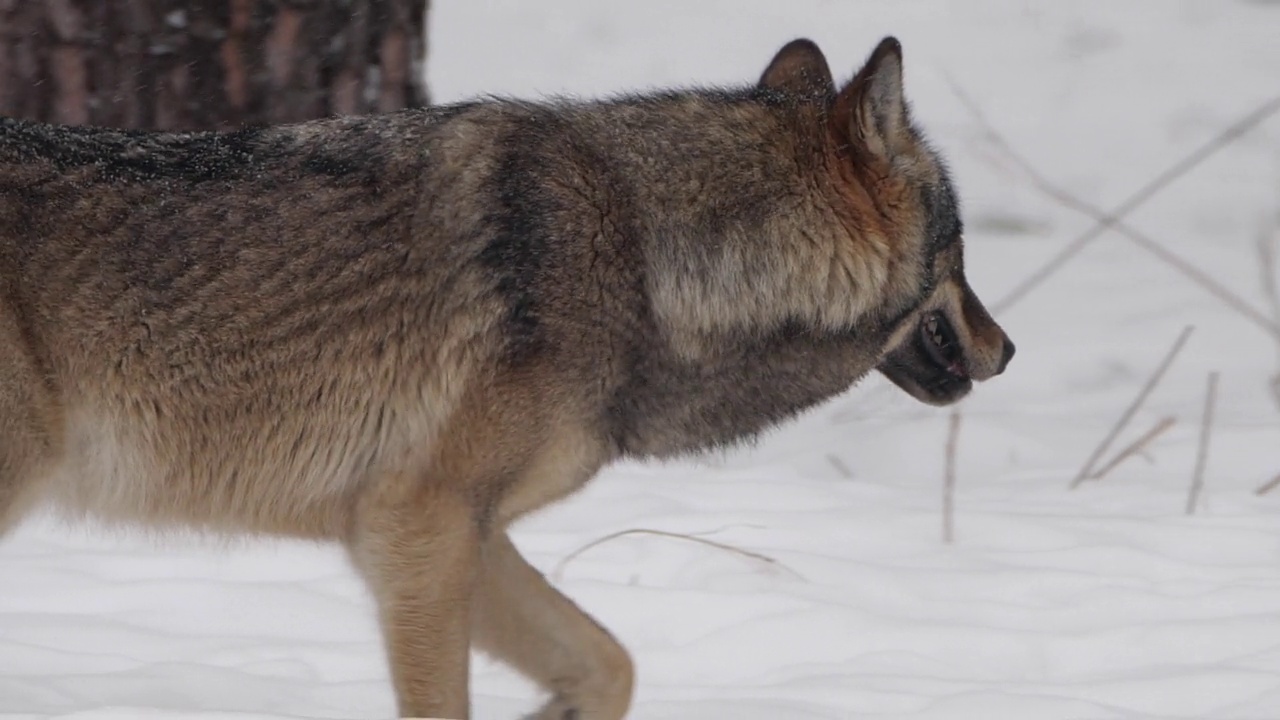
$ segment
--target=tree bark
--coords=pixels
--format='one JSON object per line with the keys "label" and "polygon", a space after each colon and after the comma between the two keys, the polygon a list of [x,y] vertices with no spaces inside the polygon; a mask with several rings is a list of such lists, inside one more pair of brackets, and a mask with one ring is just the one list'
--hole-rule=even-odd
{"label": "tree bark", "polygon": [[244,125],[289,122],[334,115],[380,112],[428,104],[424,73],[427,0],[0,0],[0,114],[58,123],[157,129],[226,129]]}

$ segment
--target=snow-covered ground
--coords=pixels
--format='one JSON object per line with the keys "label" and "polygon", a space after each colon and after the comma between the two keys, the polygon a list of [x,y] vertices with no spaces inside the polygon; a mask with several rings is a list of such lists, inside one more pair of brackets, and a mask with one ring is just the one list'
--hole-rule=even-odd
{"label": "snow-covered ground", "polygon": [[[516,541],[548,573],[577,548],[610,533],[637,528],[692,534],[768,556],[775,564],[684,539],[637,533],[586,550],[563,568],[558,583],[620,636],[639,662],[635,718],[960,718],[1189,718],[1280,719],[1280,491],[1259,498],[1252,491],[1280,471],[1280,413],[1265,388],[1278,363],[1275,340],[1119,234],[1106,234],[1000,319],[1020,350],[1009,371],[962,404],[953,545],[941,543],[941,495],[947,411],[922,407],[877,378],[767,437],[754,448],[698,461],[612,468],[580,495],[521,524]],[[748,82],[783,42],[803,34],[819,41],[839,74],[850,76],[881,35],[895,33],[905,45],[907,87],[918,118],[951,161],[966,211],[969,277],[991,305],[1092,223],[1037,191],[1003,156],[955,92],[956,85],[980,104],[988,120],[1047,177],[1089,203],[1108,210],[1222,128],[1280,92],[1280,4],[1272,0],[1201,2],[856,2],[852,0],[435,0],[431,17],[429,77],[437,101],[483,93],[592,95],[673,84]],[[82,717],[389,717],[395,711],[370,600],[336,548],[259,540],[225,545],[66,528],[37,517],[0,543],[0,715]],[[1273,117],[1145,204],[1126,222],[1264,309],[1257,241],[1280,224],[1280,118]],[[1068,492],[1069,481],[1186,324],[1197,326],[1185,350],[1115,447],[1171,414],[1178,424],[1103,480]],[[478,657],[474,684],[479,718],[511,718],[535,705],[535,691],[504,669]],[[1199,513],[1184,515],[1208,372],[1221,372],[1220,395]]]}

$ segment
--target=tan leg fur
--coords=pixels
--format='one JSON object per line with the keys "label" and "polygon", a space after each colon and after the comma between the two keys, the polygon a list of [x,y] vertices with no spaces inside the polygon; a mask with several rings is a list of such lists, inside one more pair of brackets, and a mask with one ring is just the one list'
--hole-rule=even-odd
{"label": "tan leg fur", "polygon": [[613,636],[553,586],[522,558],[505,533],[495,533],[484,545],[473,619],[473,641],[477,647],[508,663],[554,694],[551,699],[534,717],[540,720],[617,720],[624,717],[631,700],[634,672],[629,655]]}
{"label": "tan leg fur", "polygon": [[467,503],[451,491],[410,476],[391,476],[360,500],[349,545],[352,559],[366,578],[377,604],[401,715],[465,719],[469,717],[468,676],[470,601],[476,568],[477,528]]}

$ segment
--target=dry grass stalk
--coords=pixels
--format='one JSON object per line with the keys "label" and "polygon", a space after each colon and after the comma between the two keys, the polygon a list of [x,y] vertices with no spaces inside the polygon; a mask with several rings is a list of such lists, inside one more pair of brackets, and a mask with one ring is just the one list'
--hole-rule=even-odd
{"label": "dry grass stalk", "polygon": [[1262,288],[1274,321],[1280,325],[1280,291],[1277,287],[1276,278],[1276,246],[1280,239],[1280,217],[1270,223],[1265,223],[1260,229],[1257,241]]}
{"label": "dry grass stalk", "polygon": [[1195,468],[1186,508],[1186,513],[1190,515],[1194,514],[1203,488],[1203,478],[1207,460],[1208,448],[1212,430],[1214,408],[1216,400],[1219,373],[1211,372],[1208,377],[1205,402]]}
{"label": "dry grass stalk", "polygon": [[1204,272],[1147,236],[1124,225],[1120,225],[1116,229],[1133,242],[1178,271],[1193,282],[1267,333],[1276,341],[1280,343],[1280,327],[1262,312]]}
{"label": "dry grass stalk", "polygon": [[1116,438],[1123,430],[1159,382],[1185,344],[1194,328],[1188,324],[1182,331],[1155,371],[1100,444],[1096,448],[1071,483],[1070,489],[1075,489],[1089,478],[1096,464],[1107,451]]}
{"label": "dry grass stalk", "polygon": [[798,573],[775,559],[766,555],[693,535],[653,529],[633,528],[612,533],[596,539],[578,548],[562,559],[552,571],[552,576],[557,580],[561,579],[564,568],[572,561],[590,549],[622,537],[637,535],[646,535],[690,541],[733,553],[784,570],[798,578],[804,579]]}
{"label": "dry grass stalk", "polygon": [[1159,421],[1148,431],[1116,454],[1114,458],[1090,476],[1090,480],[1100,480],[1113,469],[1129,458],[1139,453],[1160,435],[1176,424],[1176,419],[1172,416],[1166,416]]}
{"label": "dry grass stalk", "polygon": [[1057,254],[992,306],[993,314],[1006,311],[1037,287],[1108,230],[1115,230],[1181,273],[1280,341],[1280,326],[1229,289],[1147,236],[1124,224],[1123,219],[1175,181],[1188,173],[1201,163],[1280,110],[1280,96],[1273,98],[1231,125],[1161,173],[1108,214],[1050,182],[993,127],[977,103],[959,84],[952,80],[953,91],[983,128],[989,140],[1007,156],[1033,183],[1040,191],[1056,201],[1094,219],[1096,223],[1068,244]]}
{"label": "dry grass stalk", "polygon": [[1254,491],[1257,496],[1264,496],[1273,490],[1277,487],[1280,487],[1280,473]]}
{"label": "dry grass stalk", "polygon": [[944,543],[950,544],[954,543],[954,498],[956,482],[956,458],[959,432],[961,423],[961,416],[958,405],[951,410],[945,453],[945,461],[943,495],[942,531]]}
{"label": "dry grass stalk", "polygon": [[[1280,241],[1280,214],[1272,222],[1263,224],[1260,228],[1257,246],[1263,293],[1268,303],[1273,322],[1280,327],[1280,290],[1277,286],[1276,278],[1278,269],[1276,248]],[[1280,408],[1280,371],[1271,375],[1268,384],[1273,402]]]}

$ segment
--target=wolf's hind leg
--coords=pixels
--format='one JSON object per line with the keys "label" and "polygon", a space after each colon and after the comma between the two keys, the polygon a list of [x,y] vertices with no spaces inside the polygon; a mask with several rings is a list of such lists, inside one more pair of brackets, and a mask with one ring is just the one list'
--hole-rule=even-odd
{"label": "wolf's hind leg", "polygon": [[505,532],[494,532],[482,545],[480,574],[477,580],[472,639],[477,647],[510,664],[554,694],[550,701],[533,717],[539,720],[617,720],[625,716],[631,700],[634,670],[628,653],[611,634],[555,588],[520,555]]}
{"label": "wolf's hind leg", "polygon": [[16,322],[4,301],[0,299],[0,535],[4,534],[20,519],[26,501],[33,492],[34,477],[40,466],[48,460],[53,451],[53,407],[48,390],[27,349]]}

